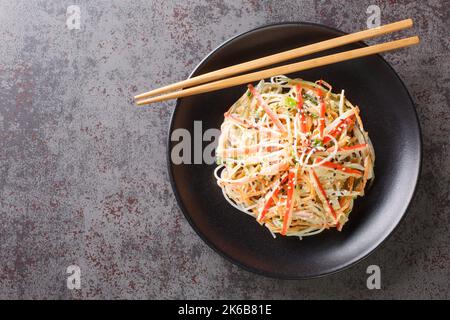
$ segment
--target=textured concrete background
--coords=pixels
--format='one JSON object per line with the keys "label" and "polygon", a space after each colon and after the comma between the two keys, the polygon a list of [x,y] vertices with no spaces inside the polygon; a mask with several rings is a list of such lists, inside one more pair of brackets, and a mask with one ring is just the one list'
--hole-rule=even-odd
{"label": "textured concrete background", "polygon": [[[449,217],[450,211],[449,82],[450,18],[448,1],[347,1],[264,1],[114,1],[0,1],[0,298],[77,298],[450,298],[450,240]],[[366,28],[368,4],[379,4],[384,24],[411,16],[415,21],[414,32],[423,37],[421,46],[384,55],[408,86],[416,105],[424,135],[424,161],[422,178],[408,216],[390,239],[368,259],[347,271],[321,279],[305,281],[277,281],[246,272],[224,260],[203,243],[190,227],[178,208],[169,183],[165,160],[165,142],[173,101],[159,104],[145,110],[134,107],[131,97],[149,87],[183,79],[207,53],[226,39],[238,33],[269,23],[288,21],[307,21],[321,23],[350,32]],[[371,264],[380,265],[382,272],[382,290],[369,291],[366,287],[366,267]],[[71,291],[66,288],[66,266],[78,264],[82,270],[82,289]],[[69,30],[66,26],[66,9],[71,3],[81,7],[81,30]]]}

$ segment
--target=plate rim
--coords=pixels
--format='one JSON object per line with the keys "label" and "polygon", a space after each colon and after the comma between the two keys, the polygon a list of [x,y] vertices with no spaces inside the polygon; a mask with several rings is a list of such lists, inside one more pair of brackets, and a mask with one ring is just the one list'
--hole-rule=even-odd
{"label": "plate rim", "polygon": [[[233,264],[249,272],[274,279],[293,280],[302,280],[322,278],[328,276],[344,271],[356,265],[366,259],[384,244],[395,232],[408,213],[412,202],[417,194],[418,186],[422,171],[423,153],[423,138],[421,126],[415,104],[408,89],[401,78],[392,66],[379,54],[375,54],[387,67],[391,69],[403,87],[411,104],[417,126],[419,136],[417,173],[415,178],[413,191],[407,201],[407,205],[398,222],[394,225],[386,236],[378,241],[376,245],[366,251],[346,264],[342,264],[327,272],[320,272],[305,276],[301,276],[285,275],[268,271],[261,270],[245,264],[233,258],[221,250],[204,235],[198,228],[192,219],[179,195],[172,169],[171,157],[170,156],[171,132],[173,132],[174,119],[183,98],[178,98],[170,116],[170,121],[167,133],[166,148],[166,163],[169,174],[169,178],[172,190],[178,205],[189,224],[202,241],[208,245],[213,251]],[[260,30],[273,27],[293,25],[302,26],[312,26],[327,29],[342,35],[349,34],[336,28],[317,23],[301,21],[282,22],[265,24],[238,34],[231,37],[221,43],[213,49],[200,61],[190,73],[188,78],[191,78],[195,72],[219,50],[233,41],[239,38]],[[369,45],[359,40],[357,44],[367,47]]]}

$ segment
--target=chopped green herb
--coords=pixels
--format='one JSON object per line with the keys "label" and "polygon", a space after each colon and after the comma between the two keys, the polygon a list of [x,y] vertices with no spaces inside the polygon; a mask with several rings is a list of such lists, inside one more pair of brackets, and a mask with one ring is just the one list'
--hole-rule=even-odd
{"label": "chopped green herb", "polygon": [[252,97],[252,93],[249,91],[247,91],[247,97],[251,98]]}
{"label": "chopped green herb", "polygon": [[286,97],[285,102],[286,105],[291,108],[295,108],[297,105],[297,101],[291,97]]}
{"label": "chopped green herb", "polygon": [[314,139],[312,143],[313,147],[323,147],[323,141],[319,139]]}

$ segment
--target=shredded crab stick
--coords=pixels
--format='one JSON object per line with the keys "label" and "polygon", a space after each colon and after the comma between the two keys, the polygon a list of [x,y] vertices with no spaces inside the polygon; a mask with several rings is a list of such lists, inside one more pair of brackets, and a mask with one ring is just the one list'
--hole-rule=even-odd
{"label": "shredded crab stick", "polygon": [[281,122],[277,114],[273,112],[259,93],[253,86],[253,85],[249,84],[248,87],[251,94],[256,98],[258,103],[272,120],[280,131],[284,133],[286,130],[282,123]]}
{"label": "shredded crab stick", "polygon": [[320,108],[320,112],[318,130],[319,128],[319,135],[320,139],[323,139],[325,126],[325,121],[326,111],[325,102],[324,102],[322,90],[318,89],[316,91],[318,97]]}
{"label": "shredded crab stick", "polygon": [[[319,166],[324,167],[328,169],[333,169],[345,174],[354,175],[361,177],[363,176],[363,172],[362,172],[358,170],[346,167],[338,163],[334,163],[326,161],[324,161],[320,163]],[[317,158],[318,161],[322,160],[321,158]]]}
{"label": "shredded crab stick", "polygon": [[234,157],[242,155],[248,155],[257,153],[257,152],[262,150],[266,150],[269,152],[275,150],[277,150],[283,146],[281,146],[273,143],[271,144],[267,143],[269,144],[262,144],[243,147],[235,148],[224,149],[219,151],[218,154],[222,156],[223,157]]}
{"label": "shredded crab stick", "polygon": [[306,134],[306,124],[307,124],[304,111],[303,108],[304,101],[302,95],[302,90],[303,90],[300,84],[299,83],[296,87],[297,103],[298,113],[299,111],[300,117],[300,132],[304,134],[305,132]]}
{"label": "shredded crab stick", "polygon": [[349,146],[345,146],[340,148],[339,147],[337,151],[339,152],[352,151],[350,152],[365,150],[368,146],[367,142],[362,144],[360,144]]}
{"label": "shredded crab stick", "polygon": [[340,231],[348,220],[356,198],[364,195],[364,190],[368,180],[374,179],[375,154],[368,135],[363,126],[358,107],[351,104],[346,98],[343,90],[339,93],[333,93],[331,85],[323,81],[313,82],[279,76],[261,82],[257,86],[249,85],[248,90],[224,115],[220,136],[216,150],[217,164],[214,174],[226,200],[235,208],[254,217],[259,223],[269,229],[273,237],[277,234],[302,237],[315,235],[327,229],[334,228]]}
{"label": "shredded crab stick", "polygon": [[283,225],[281,233],[282,235],[286,235],[288,227],[291,222],[293,206],[293,200],[294,202],[293,196],[295,189],[294,181],[295,177],[295,173],[291,171],[290,171],[288,175],[287,199],[286,204],[286,211],[283,218]]}
{"label": "shredded crab stick", "polygon": [[[331,130],[329,133],[330,136],[337,137],[342,133],[345,128],[349,126],[352,122],[351,118],[349,116],[348,118],[341,120],[335,129]],[[329,142],[332,139],[328,136],[324,138],[323,141],[325,144]]]}

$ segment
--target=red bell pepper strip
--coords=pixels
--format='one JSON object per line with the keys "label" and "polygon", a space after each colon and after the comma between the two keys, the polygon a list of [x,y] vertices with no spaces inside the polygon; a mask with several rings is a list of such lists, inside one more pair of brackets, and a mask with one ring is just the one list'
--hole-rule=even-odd
{"label": "red bell pepper strip", "polygon": [[264,100],[257,90],[254,88],[252,84],[248,84],[248,88],[253,96],[257,99],[258,104],[264,109],[267,114],[282,133],[285,133],[286,131],[285,127],[284,127],[279,118],[269,107]]}
{"label": "red bell pepper strip", "polygon": [[283,225],[281,233],[282,235],[286,235],[286,233],[291,221],[292,212],[293,208],[293,195],[295,187],[294,183],[295,173],[291,171],[288,175],[288,179],[289,179],[288,183],[287,194],[287,200],[286,211],[283,220]]}
{"label": "red bell pepper strip", "polygon": [[259,218],[259,221],[262,221],[270,208],[272,206],[274,202],[274,197],[277,197],[281,189],[281,186],[288,180],[288,176],[284,177],[280,184],[275,188],[270,197],[267,201]]}
{"label": "red bell pepper strip", "polygon": [[311,168],[311,172],[316,184],[323,199],[321,199],[326,205],[328,209],[332,215],[335,220],[337,219],[336,213],[331,205],[321,184],[314,170],[314,169]]}

